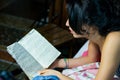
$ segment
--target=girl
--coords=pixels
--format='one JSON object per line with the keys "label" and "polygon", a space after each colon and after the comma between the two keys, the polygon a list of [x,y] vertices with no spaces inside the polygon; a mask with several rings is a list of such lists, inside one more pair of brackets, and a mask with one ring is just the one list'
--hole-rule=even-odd
{"label": "girl", "polygon": [[[108,0],[69,0],[67,1],[68,17],[69,17],[66,23],[66,24],[69,28],[69,29],[75,38],[79,38],[83,37],[87,38],[90,42],[89,43],[88,52],[87,56],[84,56],[79,58],[73,59],[69,59],[69,64],[67,67],[71,68],[86,64],[93,62],[99,61],[100,58],[100,67],[95,79],[96,80],[112,80],[115,73],[118,76],[120,76],[120,66],[119,68],[120,62],[120,25],[119,20],[120,22],[120,16],[118,11],[117,13],[117,8],[114,6],[112,1]],[[39,72],[42,75],[56,75],[61,80],[73,80],[57,71],[49,69],[47,69]],[[66,65],[63,59],[59,59],[61,60],[57,60],[52,66],[57,67],[65,67]],[[118,0],[117,0],[119,4],[120,1]],[[101,58],[99,57],[101,54]],[[118,8],[119,10],[119,7]]]}

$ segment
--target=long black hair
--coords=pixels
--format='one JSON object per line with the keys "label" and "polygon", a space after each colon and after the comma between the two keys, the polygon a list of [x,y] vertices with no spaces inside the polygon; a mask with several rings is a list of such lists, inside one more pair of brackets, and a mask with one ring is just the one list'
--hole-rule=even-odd
{"label": "long black hair", "polygon": [[[115,4],[113,4],[112,0],[111,1],[109,0],[66,0],[67,4],[67,8],[68,12],[69,23],[72,29],[76,32],[82,34],[84,31],[82,27],[84,25],[95,26],[98,30],[100,35],[105,36],[110,32],[113,31],[120,31],[120,16],[119,12],[118,12],[120,8],[116,9]],[[119,2],[118,3],[120,3],[120,0],[115,0]],[[118,5],[119,6],[120,4]]]}

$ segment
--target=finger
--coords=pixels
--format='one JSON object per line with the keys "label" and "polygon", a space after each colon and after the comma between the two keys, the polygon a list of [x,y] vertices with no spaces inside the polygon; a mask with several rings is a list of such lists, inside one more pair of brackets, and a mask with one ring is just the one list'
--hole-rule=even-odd
{"label": "finger", "polygon": [[37,72],[40,74],[42,74],[46,72],[46,70],[42,70]]}
{"label": "finger", "polygon": [[50,71],[47,69],[45,69],[38,72],[41,76],[41,74],[44,74]]}

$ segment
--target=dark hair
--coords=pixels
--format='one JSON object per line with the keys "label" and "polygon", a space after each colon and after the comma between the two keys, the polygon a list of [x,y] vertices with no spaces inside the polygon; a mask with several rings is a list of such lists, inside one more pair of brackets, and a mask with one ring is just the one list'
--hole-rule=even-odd
{"label": "dark hair", "polygon": [[[117,12],[119,8],[117,10],[116,8],[113,4],[113,2],[111,2],[115,0],[111,0],[112,1],[108,0],[67,0],[66,3],[67,1],[67,6],[69,21],[69,23],[72,29],[76,32],[81,34],[85,31],[82,29],[82,25],[86,25],[93,26],[97,27],[98,31],[99,31],[100,35],[105,36],[110,32],[113,31],[120,31],[120,16],[118,11],[117,14],[116,15],[116,10]],[[116,1],[120,2],[120,0],[116,0]]]}

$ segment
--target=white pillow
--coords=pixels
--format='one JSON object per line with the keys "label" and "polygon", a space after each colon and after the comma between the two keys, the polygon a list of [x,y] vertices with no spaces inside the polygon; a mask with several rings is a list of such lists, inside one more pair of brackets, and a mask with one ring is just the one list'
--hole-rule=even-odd
{"label": "white pillow", "polygon": [[74,58],[78,58],[78,57],[82,56],[83,52],[87,50],[88,48],[89,40],[85,42],[85,43],[79,50],[74,57]]}

